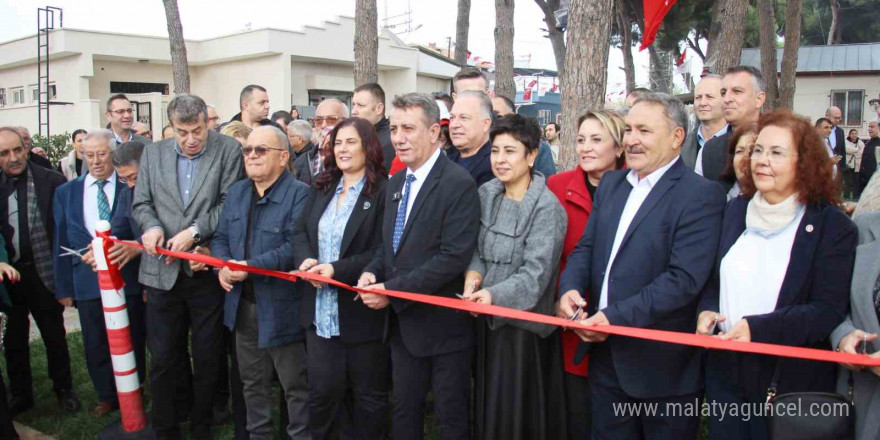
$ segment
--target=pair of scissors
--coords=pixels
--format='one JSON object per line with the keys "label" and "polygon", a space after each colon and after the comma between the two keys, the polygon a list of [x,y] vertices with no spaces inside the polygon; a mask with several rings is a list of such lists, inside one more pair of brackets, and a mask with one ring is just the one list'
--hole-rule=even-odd
{"label": "pair of scissors", "polygon": [[69,248],[64,246],[60,246],[61,249],[65,251],[65,253],[61,254],[58,255],[61,256],[77,256],[81,258],[84,256],[84,252],[88,251],[89,249],[88,247],[77,250]]}

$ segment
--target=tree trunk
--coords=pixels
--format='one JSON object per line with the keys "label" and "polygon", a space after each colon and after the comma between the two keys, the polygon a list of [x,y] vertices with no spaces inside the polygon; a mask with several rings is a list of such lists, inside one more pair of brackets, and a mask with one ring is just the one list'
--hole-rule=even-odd
{"label": "tree trunk", "polygon": [[622,0],[615,0],[616,19],[621,38],[621,49],[623,57],[623,62],[626,81],[626,90],[628,94],[636,88],[635,81],[635,72],[634,61],[632,53],[632,24],[624,9],[625,5],[621,4]]}
{"label": "tree trunk", "polygon": [[174,94],[190,93],[190,75],[189,75],[187,54],[177,2],[177,0],[163,0],[169,37],[170,49],[172,63]]}
{"label": "tree trunk", "polygon": [[777,101],[776,108],[780,108],[793,109],[793,100],[795,92],[795,86],[796,68],[798,60],[799,42],[801,32],[802,20],[802,0],[788,0],[786,14],[786,26],[784,38],[784,44],[781,68],[781,76],[779,82],[779,96]]}
{"label": "tree trunk", "polygon": [[775,14],[773,0],[757,0],[757,11],[759,26],[761,69],[766,85],[765,91],[766,95],[766,100],[763,109],[764,112],[768,112],[774,109],[778,96],[777,71],[777,58]]}
{"label": "tree trunk", "polygon": [[655,92],[668,93],[672,92],[671,60],[672,56],[670,52],[659,49],[654,45],[650,45],[648,49],[649,50],[650,68],[649,76],[651,85],[651,90]]}
{"label": "tree trunk", "polygon": [[516,88],[514,81],[513,71],[514,63],[513,46],[514,28],[513,24],[514,4],[514,0],[495,0],[496,17],[495,38],[495,78],[494,95],[506,97],[512,100],[515,98]]}
{"label": "tree trunk", "polygon": [[748,0],[716,0],[714,8],[707,56],[707,60],[713,73],[724,74],[728,68],[739,64],[744,40],[748,6]]}
{"label": "tree trunk", "polygon": [[839,4],[838,0],[830,0],[832,17],[830,26],[828,34],[827,45],[833,45],[838,43],[837,39],[839,32]]}
{"label": "tree trunk", "polygon": [[554,53],[557,69],[557,76],[560,77],[563,75],[566,51],[564,38],[564,33],[557,29],[557,22],[554,13],[559,7],[559,0],[535,0],[538,5],[544,13],[544,20],[547,26],[548,34]]}
{"label": "tree trunk", "polygon": [[462,66],[466,66],[467,62],[469,23],[469,18],[471,2],[470,0],[458,0],[458,13],[456,27],[455,54],[455,61]]}
{"label": "tree trunk", "polygon": [[377,7],[376,0],[356,0],[355,23],[354,52],[354,78],[356,86],[368,83],[378,83],[378,60]]}
{"label": "tree trunk", "polygon": [[606,89],[608,60],[611,32],[612,0],[570,0],[565,73],[561,80],[562,101],[561,146],[559,166],[560,171],[572,170],[578,162],[575,146],[578,117],[592,108],[602,108]]}

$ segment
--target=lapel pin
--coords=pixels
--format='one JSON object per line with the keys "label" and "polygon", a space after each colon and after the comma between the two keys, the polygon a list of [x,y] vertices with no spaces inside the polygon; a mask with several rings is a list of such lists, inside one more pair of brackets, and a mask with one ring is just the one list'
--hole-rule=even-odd
{"label": "lapel pin", "polygon": [[808,232],[809,233],[813,232],[814,228],[812,224],[808,224],[805,229],[807,233]]}
{"label": "lapel pin", "polygon": [[365,201],[363,205],[363,210],[367,210],[371,207],[371,203],[369,201]]}
{"label": "lapel pin", "polygon": [[393,201],[397,201],[401,200],[402,197],[400,192],[397,192],[393,194]]}

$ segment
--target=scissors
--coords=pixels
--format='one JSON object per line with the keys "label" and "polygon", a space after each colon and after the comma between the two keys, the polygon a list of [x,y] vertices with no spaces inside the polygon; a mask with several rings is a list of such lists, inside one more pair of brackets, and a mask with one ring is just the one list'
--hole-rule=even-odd
{"label": "scissors", "polygon": [[61,254],[58,255],[61,256],[77,256],[81,258],[83,258],[84,254],[82,254],[90,249],[87,247],[83,248],[79,250],[75,250],[64,246],[60,246],[61,249],[65,251],[65,253]]}

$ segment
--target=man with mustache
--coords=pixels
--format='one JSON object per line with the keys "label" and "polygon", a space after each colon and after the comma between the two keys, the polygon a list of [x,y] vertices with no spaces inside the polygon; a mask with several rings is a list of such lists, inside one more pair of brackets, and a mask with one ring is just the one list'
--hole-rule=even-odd
{"label": "man with mustache", "polygon": [[[738,128],[756,124],[760,115],[761,109],[765,101],[764,82],[761,72],[756,68],[749,66],[734,66],[727,71],[722,80],[721,94],[723,101],[722,107],[725,119],[729,125],[727,132],[710,140],[704,145],[701,166],[703,176],[710,180],[718,181],[727,164],[728,156],[728,143],[730,135]],[[732,187],[733,182],[721,182],[727,191]]]}
{"label": "man with mustache", "polygon": [[[720,185],[701,178],[686,167],[679,157],[688,122],[684,105],[673,96],[657,93],[638,99],[625,118],[626,130],[624,141],[628,170],[608,171],[595,193],[592,212],[584,234],[570,255],[559,281],[557,315],[570,318],[584,305],[587,318],[580,321],[584,325],[616,325],[687,333],[692,330],[695,320],[697,299],[712,270],[726,198]],[[582,340],[590,344],[589,379],[593,432],[603,433],[603,439],[696,439],[700,417],[650,416],[643,414],[618,414],[614,408],[641,404],[678,405],[697,400],[703,396],[702,351],[689,347],[609,335],[600,331],[576,330]]]}
{"label": "man with mustache", "polygon": [[67,180],[60,173],[29,163],[25,143],[17,131],[9,127],[0,127],[0,196],[5,197],[7,203],[0,204],[0,224],[11,264],[21,273],[21,282],[9,285],[9,293],[12,303],[5,341],[5,353],[10,384],[10,413],[17,414],[33,407],[34,399],[28,340],[30,332],[28,314],[32,315],[40,331],[48,358],[48,371],[59,403],[66,412],[77,412],[81,403],[73,391],[69,353],[65,335],[62,306],[55,300],[53,272],[52,251],[55,228],[52,203],[55,192]]}
{"label": "man with mustache", "polygon": [[721,93],[722,83],[722,76],[711,74],[702,78],[695,88],[694,95],[694,111],[699,124],[694,130],[690,132],[682,147],[681,157],[687,166],[691,169],[702,175],[702,149],[707,142],[715,137],[724,135],[729,128],[723,114]]}

